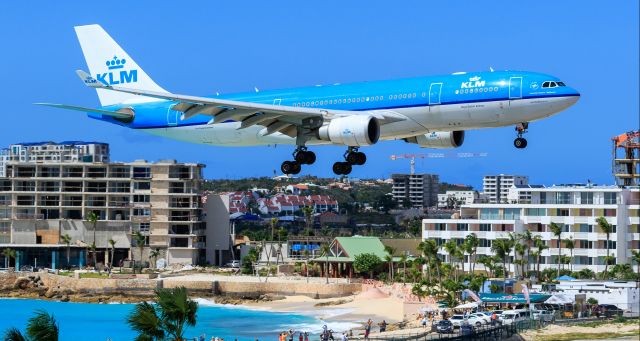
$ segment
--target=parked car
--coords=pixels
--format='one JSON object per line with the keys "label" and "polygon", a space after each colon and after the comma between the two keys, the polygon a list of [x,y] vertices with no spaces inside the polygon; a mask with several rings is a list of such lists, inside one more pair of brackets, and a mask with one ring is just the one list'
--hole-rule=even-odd
{"label": "parked car", "polygon": [[480,318],[476,316],[468,316],[466,320],[464,316],[465,315],[457,314],[458,315],[453,315],[450,319],[450,320],[454,327],[459,327],[466,322],[466,323],[480,327],[483,323],[483,320]]}
{"label": "parked car", "polygon": [[502,323],[506,325],[508,325],[516,323],[521,321],[525,321],[527,318],[527,313],[522,311],[510,310],[506,311],[504,311],[501,315]]}
{"label": "parked car", "polygon": [[436,323],[436,331],[439,333],[453,333],[454,329],[454,327],[451,321],[447,320],[441,320]]}
{"label": "parked car", "polygon": [[470,316],[475,316],[482,320],[483,322],[481,323],[485,324],[489,324],[491,321],[491,315],[487,313],[483,312],[478,312],[470,314]]}
{"label": "parked car", "polygon": [[548,322],[555,323],[555,315],[553,311],[547,310],[536,310],[532,312],[533,318],[535,320],[539,320],[544,322]]}
{"label": "parked car", "polygon": [[232,261],[225,264],[226,267],[233,268],[239,268],[240,266],[240,261],[238,260],[232,260]]}
{"label": "parked car", "polygon": [[600,312],[600,313],[606,317],[622,316],[623,314],[623,310],[614,305],[610,304],[599,304],[597,308]]}

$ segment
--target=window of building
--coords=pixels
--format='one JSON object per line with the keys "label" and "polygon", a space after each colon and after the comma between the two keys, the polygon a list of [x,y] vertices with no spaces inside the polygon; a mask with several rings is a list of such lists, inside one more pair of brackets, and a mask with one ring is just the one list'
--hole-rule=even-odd
{"label": "window of building", "polygon": [[133,202],[136,203],[146,203],[150,202],[150,196],[148,195],[134,195],[133,198]]}
{"label": "window of building", "polygon": [[491,247],[491,240],[487,239],[479,239],[479,247]]}
{"label": "window of building", "polygon": [[516,220],[520,219],[520,209],[518,208],[505,208],[504,211],[504,219],[507,220]]}
{"label": "window of building", "polygon": [[604,216],[607,217],[615,217],[616,215],[616,209],[604,209]]}
{"label": "window of building", "polygon": [[581,204],[593,204],[593,192],[582,192],[581,195]]}
{"label": "window of building", "polygon": [[608,205],[617,204],[617,193],[615,192],[605,192],[604,195],[604,204]]}
{"label": "window of building", "polygon": [[457,227],[456,225],[457,231],[468,231],[468,224],[464,223],[457,223]]}
{"label": "window of building", "polygon": [[557,216],[569,216],[569,209],[557,209]]}
{"label": "window of building", "polygon": [[546,209],[544,208],[527,208],[526,211],[526,215],[529,216],[546,216]]}
{"label": "window of building", "polygon": [[540,204],[547,204],[547,193],[545,192],[540,192]]}
{"label": "window of building", "polygon": [[482,208],[480,211],[480,219],[483,220],[495,220],[500,219],[499,213],[499,209],[497,208]]}
{"label": "window of building", "polygon": [[570,196],[570,192],[556,192],[556,204],[569,204],[571,203]]}
{"label": "window of building", "polygon": [[479,229],[481,231],[482,231],[486,232],[491,231],[491,224],[480,224]]}
{"label": "window of building", "polygon": [[578,212],[578,216],[584,217],[588,217],[593,215],[593,210],[591,209],[579,209]]}
{"label": "window of building", "polygon": [[142,181],[144,182],[134,182],[134,190],[150,190],[150,182],[146,182]]}
{"label": "window of building", "polygon": [[578,231],[581,232],[593,232],[592,226],[588,224],[580,224],[579,227]]}
{"label": "window of building", "polygon": [[133,215],[136,216],[150,216],[150,209],[144,208],[135,208],[133,211]]}
{"label": "window of building", "polygon": [[151,178],[151,171],[150,167],[133,167],[133,178]]}
{"label": "window of building", "polygon": [[438,231],[446,231],[446,224],[444,223],[436,223],[435,226],[435,230]]}

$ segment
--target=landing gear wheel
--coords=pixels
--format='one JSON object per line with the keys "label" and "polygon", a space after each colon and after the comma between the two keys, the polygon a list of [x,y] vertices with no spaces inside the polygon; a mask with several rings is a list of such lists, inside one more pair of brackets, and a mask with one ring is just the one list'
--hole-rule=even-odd
{"label": "landing gear wheel", "polygon": [[521,149],[526,148],[527,144],[527,140],[525,138],[519,137],[514,140],[514,146],[519,149]]}
{"label": "landing gear wheel", "polygon": [[281,171],[285,174],[296,174],[300,173],[301,169],[301,165],[298,163],[294,161],[284,161],[281,166]]}
{"label": "landing gear wheel", "polygon": [[345,157],[345,159],[349,164],[354,165],[362,165],[367,162],[366,161],[366,156],[363,152],[359,152],[356,151],[352,152],[348,152]]}
{"label": "landing gear wheel", "polygon": [[352,165],[347,162],[335,162],[333,166],[333,172],[338,175],[346,175],[350,174],[352,170]]}
{"label": "landing gear wheel", "polygon": [[362,152],[358,152],[356,153],[357,159],[356,165],[363,165],[366,163],[367,159],[366,154]]}
{"label": "landing gear wheel", "polygon": [[310,165],[316,162],[316,156],[314,152],[308,151],[300,151],[295,154],[295,160],[300,164],[306,164]]}

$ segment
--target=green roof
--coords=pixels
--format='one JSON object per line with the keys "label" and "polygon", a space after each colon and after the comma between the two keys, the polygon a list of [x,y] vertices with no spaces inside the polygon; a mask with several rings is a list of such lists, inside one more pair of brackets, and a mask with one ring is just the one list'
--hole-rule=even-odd
{"label": "green roof", "polygon": [[[366,237],[356,236],[354,237],[339,237],[335,238],[331,245],[331,256],[327,258],[333,262],[353,262],[356,255],[366,253],[372,253],[378,256],[383,262],[387,254],[382,243],[378,237]],[[317,257],[316,260],[321,261],[327,259],[324,257]]]}

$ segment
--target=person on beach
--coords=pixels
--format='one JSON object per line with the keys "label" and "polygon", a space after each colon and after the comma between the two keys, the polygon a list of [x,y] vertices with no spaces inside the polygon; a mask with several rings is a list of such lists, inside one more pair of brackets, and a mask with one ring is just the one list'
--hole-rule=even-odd
{"label": "person on beach", "polygon": [[371,326],[373,322],[371,319],[369,319],[365,327],[365,331],[364,338],[365,340],[369,340],[369,335],[371,330]]}
{"label": "person on beach", "polygon": [[291,329],[290,329],[288,334],[289,340],[290,341],[294,341],[294,336],[295,332]]}
{"label": "person on beach", "polygon": [[304,341],[304,336],[303,332],[299,332],[299,341]]}
{"label": "person on beach", "polygon": [[427,318],[428,317],[424,316],[421,321],[421,326],[422,324],[423,328],[426,328],[427,324]]}
{"label": "person on beach", "polygon": [[348,340],[347,336],[345,332],[343,332],[341,337],[341,341],[348,341]]}
{"label": "person on beach", "polygon": [[309,334],[308,332],[304,332],[304,341],[309,341]]}
{"label": "person on beach", "polygon": [[386,329],[387,325],[386,320],[384,320],[378,324],[379,326],[379,332],[381,333],[386,331]]}

